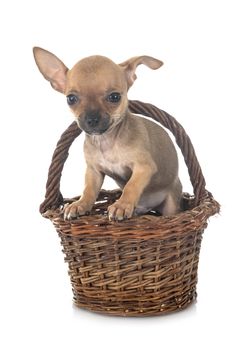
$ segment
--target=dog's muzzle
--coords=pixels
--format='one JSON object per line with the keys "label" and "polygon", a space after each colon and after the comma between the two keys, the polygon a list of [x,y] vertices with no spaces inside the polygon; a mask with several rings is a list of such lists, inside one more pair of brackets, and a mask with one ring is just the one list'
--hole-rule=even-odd
{"label": "dog's muzzle", "polygon": [[107,114],[101,113],[98,111],[88,111],[88,112],[81,114],[77,120],[78,126],[88,134],[102,134],[106,131],[107,131],[110,125],[110,116]]}

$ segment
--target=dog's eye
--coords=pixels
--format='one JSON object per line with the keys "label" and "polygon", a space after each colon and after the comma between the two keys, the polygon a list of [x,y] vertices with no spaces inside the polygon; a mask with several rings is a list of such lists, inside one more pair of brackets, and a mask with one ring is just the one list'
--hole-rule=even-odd
{"label": "dog's eye", "polygon": [[69,106],[75,105],[78,101],[78,97],[77,96],[73,94],[69,94],[67,97],[67,102]]}
{"label": "dog's eye", "polygon": [[107,101],[111,102],[112,103],[117,103],[119,102],[121,98],[121,94],[117,92],[115,92],[111,93],[111,94],[107,96]]}

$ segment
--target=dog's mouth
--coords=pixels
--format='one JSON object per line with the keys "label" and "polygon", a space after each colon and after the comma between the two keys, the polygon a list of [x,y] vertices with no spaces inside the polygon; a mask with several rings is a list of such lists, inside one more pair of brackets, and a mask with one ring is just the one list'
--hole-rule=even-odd
{"label": "dog's mouth", "polygon": [[86,134],[91,135],[101,135],[107,131],[109,129],[110,125],[104,125],[97,127],[90,127],[84,124],[85,123],[79,123],[81,122],[77,120],[77,123],[80,129],[84,131]]}
{"label": "dog's mouth", "polygon": [[106,128],[102,129],[96,129],[90,130],[86,129],[82,129],[86,134],[91,135],[101,135],[105,133],[109,128]]}

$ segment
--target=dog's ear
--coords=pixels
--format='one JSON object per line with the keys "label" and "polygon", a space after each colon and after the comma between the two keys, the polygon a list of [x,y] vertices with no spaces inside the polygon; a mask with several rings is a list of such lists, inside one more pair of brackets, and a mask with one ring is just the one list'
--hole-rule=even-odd
{"label": "dog's ear", "polygon": [[134,57],[120,64],[120,66],[124,69],[128,85],[128,87],[132,86],[133,83],[137,77],[135,73],[136,69],[138,65],[143,64],[150,68],[154,70],[160,68],[163,64],[163,62],[159,60],[149,56],[137,56],[139,57]]}
{"label": "dog's ear", "polygon": [[68,70],[68,68],[64,65],[62,61],[55,56],[55,55],[48,51],[38,47],[34,47],[33,50],[35,61],[40,71],[46,80],[48,80],[51,84],[54,89],[62,93],[66,92],[65,91],[66,83],[66,74]]}

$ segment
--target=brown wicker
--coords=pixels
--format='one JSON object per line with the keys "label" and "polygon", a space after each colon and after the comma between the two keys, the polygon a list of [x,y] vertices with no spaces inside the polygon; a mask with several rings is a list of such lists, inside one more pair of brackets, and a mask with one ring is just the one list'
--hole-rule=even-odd
{"label": "brown wicker", "polygon": [[110,191],[102,190],[92,212],[88,215],[72,221],[64,221],[62,213],[64,204],[76,199],[64,199],[60,192],[60,179],[64,163],[68,155],[69,148],[73,141],[81,132],[74,121],[63,134],[57,145],[49,170],[45,200],[40,207],[40,212],[52,221],[62,242],[65,259],[69,266],[69,273],[73,290],[75,305],[94,311],[113,315],[130,316],[145,316],[162,314],[185,308],[195,300],[196,296],[197,272],[202,235],[209,217],[219,212],[219,205],[205,188],[205,182],[191,142],[183,128],[173,117],[152,105],[130,100],[129,107],[131,111],[154,119],[170,130],[175,135],[176,141],[182,151],[187,166],[194,191],[194,196],[184,195],[184,211],[172,217],[164,217],[151,213],[130,219],[123,222],[109,222],[106,212],[108,205],[114,202],[121,194],[120,190]]}

